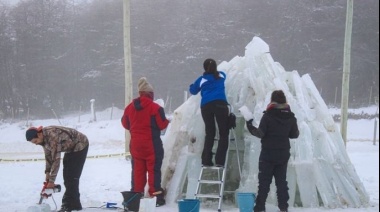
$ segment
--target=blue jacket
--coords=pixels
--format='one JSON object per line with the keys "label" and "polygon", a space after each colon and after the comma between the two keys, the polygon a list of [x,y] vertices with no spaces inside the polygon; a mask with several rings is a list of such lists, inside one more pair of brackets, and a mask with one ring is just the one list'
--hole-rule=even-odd
{"label": "blue jacket", "polygon": [[219,71],[220,78],[219,79],[215,79],[214,75],[210,73],[207,73],[202,76],[201,76],[192,84],[190,86],[189,90],[192,95],[198,94],[200,90],[201,92],[201,107],[208,103],[212,101],[219,100],[221,100],[227,102],[227,99],[225,93],[225,87],[224,82],[225,84],[226,75],[223,71]]}

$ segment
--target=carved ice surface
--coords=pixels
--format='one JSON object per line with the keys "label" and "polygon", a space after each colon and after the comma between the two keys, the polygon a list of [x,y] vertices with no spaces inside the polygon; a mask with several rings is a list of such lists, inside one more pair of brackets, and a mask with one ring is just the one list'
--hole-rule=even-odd
{"label": "carved ice surface", "polygon": [[[297,118],[300,131],[300,137],[291,141],[291,156],[288,167],[288,173],[287,177],[290,197],[289,204],[294,207],[325,207],[329,208],[342,207],[368,207],[369,198],[362,183],[349,159],[340,133],[332,118],[324,101],[320,95],[309,75],[299,76],[297,71],[287,72],[279,63],[275,62],[271,56],[268,45],[259,37],[254,37],[252,41],[247,45],[244,57],[237,56],[228,62],[222,62],[217,68],[227,73],[226,86],[226,95],[237,118],[237,126],[235,131],[242,168],[242,178],[238,176],[237,156],[231,150],[229,158],[225,188],[239,192],[257,192],[258,159],[261,147],[260,140],[249,133],[246,128],[243,116],[238,109],[244,106],[250,110],[254,118],[253,124],[257,126],[269,101],[272,90],[283,89],[290,106]],[[182,198],[193,198],[201,165],[200,157],[205,136],[204,125],[200,111],[200,94],[191,97],[174,112],[172,121],[163,138],[165,153],[162,169],[163,187],[167,189],[167,203],[173,203]],[[276,190],[273,179],[268,199],[268,203],[276,204]],[[231,149],[236,147],[230,144]]]}

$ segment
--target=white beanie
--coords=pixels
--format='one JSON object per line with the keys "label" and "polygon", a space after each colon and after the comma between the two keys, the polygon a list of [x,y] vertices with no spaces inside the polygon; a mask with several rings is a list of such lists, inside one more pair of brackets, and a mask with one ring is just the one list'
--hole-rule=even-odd
{"label": "white beanie", "polygon": [[153,92],[153,88],[149,83],[145,77],[141,77],[138,82],[138,91],[141,92]]}

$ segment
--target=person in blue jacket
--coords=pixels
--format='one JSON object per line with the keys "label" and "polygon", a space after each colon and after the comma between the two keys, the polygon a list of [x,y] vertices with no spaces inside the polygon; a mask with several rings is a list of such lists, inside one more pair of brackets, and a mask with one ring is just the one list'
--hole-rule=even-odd
{"label": "person in blue jacket", "polygon": [[219,137],[218,145],[215,157],[215,162],[216,166],[223,167],[226,159],[226,153],[228,149],[228,135],[229,137],[228,119],[229,111],[228,104],[225,92],[225,87],[226,73],[217,70],[217,65],[215,60],[209,58],[204,61],[203,65],[204,71],[203,75],[196,79],[194,83],[190,85],[189,91],[193,96],[201,92],[201,105],[200,103],[202,117],[205,124],[205,140],[202,155],[202,166],[214,166],[212,159],[212,150],[216,133],[215,119],[218,127]]}

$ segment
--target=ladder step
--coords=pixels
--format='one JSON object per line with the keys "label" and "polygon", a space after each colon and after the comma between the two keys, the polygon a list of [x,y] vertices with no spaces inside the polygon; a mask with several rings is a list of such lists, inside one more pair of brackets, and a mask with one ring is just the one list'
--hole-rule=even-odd
{"label": "ladder step", "polygon": [[213,170],[219,170],[224,169],[224,167],[216,166],[202,166],[202,169]]}
{"label": "ladder step", "polygon": [[237,192],[235,191],[228,191],[224,190],[224,194],[225,193],[235,194]]}
{"label": "ladder step", "polygon": [[204,184],[221,184],[224,182],[220,180],[200,180],[197,182]]}
{"label": "ladder step", "polygon": [[217,199],[221,198],[221,196],[217,194],[195,194],[195,197],[200,198],[212,198]]}

